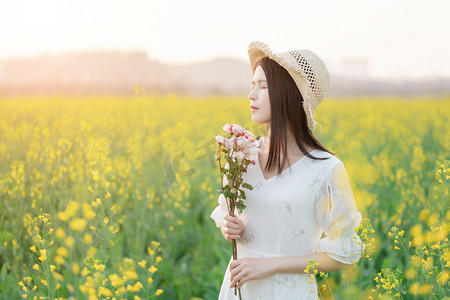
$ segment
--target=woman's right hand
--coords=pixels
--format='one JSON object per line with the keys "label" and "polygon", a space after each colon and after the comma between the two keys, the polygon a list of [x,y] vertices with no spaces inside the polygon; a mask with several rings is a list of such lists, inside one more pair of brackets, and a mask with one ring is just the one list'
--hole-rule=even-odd
{"label": "woman's right hand", "polygon": [[233,217],[228,214],[226,215],[225,215],[223,223],[221,227],[221,230],[224,237],[228,242],[230,242],[234,239],[239,239],[241,236],[241,234],[244,230],[244,224],[242,220],[240,220],[237,216]]}

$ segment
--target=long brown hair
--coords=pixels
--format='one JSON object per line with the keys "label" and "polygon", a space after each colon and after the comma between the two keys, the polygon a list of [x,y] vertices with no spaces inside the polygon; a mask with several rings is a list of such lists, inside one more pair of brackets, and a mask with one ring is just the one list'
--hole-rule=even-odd
{"label": "long brown hair", "polygon": [[[308,153],[303,144],[307,144],[315,149],[319,149],[335,155],[324,147],[314,136],[308,128],[306,115],[303,106],[303,98],[293,79],[286,69],[270,58],[265,57],[258,63],[264,71],[267,82],[271,109],[270,132],[271,130],[269,153],[265,168],[266,172],[278,168],[278,175],[283,171],[282,167],[287,161],[287,130],[292,130],[293,135],[299,148],[303,154],[312,159],[323,160],[329,158],[315,157]],[[283,150],[283,162],[280,161],[280,154]]]}

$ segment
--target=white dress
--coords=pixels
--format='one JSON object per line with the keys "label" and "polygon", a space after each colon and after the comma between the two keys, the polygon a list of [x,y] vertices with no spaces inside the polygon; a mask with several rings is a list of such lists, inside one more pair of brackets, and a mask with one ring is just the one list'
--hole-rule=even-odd
{"label": "white dress", "polygon": [[[281,173],[266,180],[263,175],[258,158],[255,165],[250,165],[243,177],[244,181],[252,185],[253,190],[243,189],[246,193],[245,208],[239,216],[246,228],[237,243],[238,258],[249,257],[268,257],[297,256],[320,252],[326,252],[331,258],[347,264],[358,261],[365,247],[353,229],[360,225],[361,215],[356,206],[346,170],[341,160],[325,151],[315,149],[309,153],[316,157],[330,157],[326,160],[314,160],[304,156]],[[277,273],[261,279],[248,281],[241,286],[242,300],[311,299],[318,299],[317,285],[314,280],[310,283],[309,274]],[[239,295],[234,295],[234,288],[229,288],[230,282],[229,264],[227,265],[218,300],[239,299]],[[224,216],[228,213],[224,195],[222,193],[217,200],[219,204],[210,215],[217,227],[221,227]],[[232,261],[230,242],[230,262]],[[321,239],[323,231],[326,236]],[[226,176],[223,184],[227,183]]]}

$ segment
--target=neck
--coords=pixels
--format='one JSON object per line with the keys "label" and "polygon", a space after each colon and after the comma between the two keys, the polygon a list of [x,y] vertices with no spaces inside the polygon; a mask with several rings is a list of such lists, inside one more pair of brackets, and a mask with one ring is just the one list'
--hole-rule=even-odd
{"label": "neck", "polygon": [[[287,136],[287,151],[288,157],[293,157],[302,156],[304,155],[300,150],[297,144],[294,133],[288,127]],[[269,126],[268,134],[263,150],[268,152],[270,143],[271,135],[270,127]],[[309,152],[313,149],[307,145],[304,145],[307,151]]]}

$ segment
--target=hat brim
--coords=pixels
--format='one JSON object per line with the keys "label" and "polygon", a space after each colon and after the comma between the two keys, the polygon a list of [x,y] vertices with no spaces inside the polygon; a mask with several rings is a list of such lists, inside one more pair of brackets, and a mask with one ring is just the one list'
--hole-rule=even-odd
{"label": "hat brim", "polygon": [[249,44],[248,53],[252,70],[253,74],[260,60],[266,57],[273,59],[273,54],[268,45],[258,41],[255,41]]}

